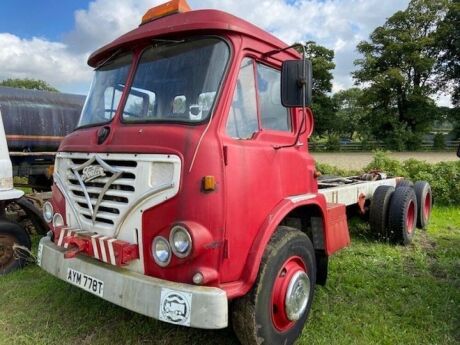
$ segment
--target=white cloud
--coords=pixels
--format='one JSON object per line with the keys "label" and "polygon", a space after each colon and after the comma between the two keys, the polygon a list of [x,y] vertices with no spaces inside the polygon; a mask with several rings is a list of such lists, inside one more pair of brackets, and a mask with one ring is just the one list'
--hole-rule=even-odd
{"label": "white cloud", "polygon": [[69,52],[65,44],[57,42],[51,42],[43,38],[22,39],[14,35],[6,33],[0,33],[0,67],[0,79],[4,79],[12,77],[42,79],[47,81],[54,85],[60,86],[64,85],[84,82],[88,81],[91,75],[90,71],[82,63],[86,58],[85,54],[76,55]]}
{"label": "white cloud", "polygon": [[[354,69],[353,60],[357,58],[356,45],[360,40],[365,39],[376,26],[384,23],[385,19],[397,11],[405,8],[409,0],[289,0],[247,0],[243,1],[225,0],[188,0],[194,9],[214,8],[226,11],[241,17],[270,32],[288,43],[299,41],[313,40],[330,48],[336,48],[336,64],[334,90],[350,87],[353,83],[349,73]],[[27,77],[44,79],[65,91],[87,92],[91,77],[91,69],[86,66],[86,59],[91,51],[109,42],[118,36],[138,26],[145,10],[165,0],[93,0],[86,9],[75,11],[75,25],[72,31],[63,35],[63,42],[52,42],[43,38],[24,39],[5,33],[0,35],[0,78],[11,77]]]}
{"label": "white cloud", "polygon": [[349,74],[355,69],[353,62],[358,56],[356,45],[362,40],[368,38],[369,34],[395,12],[406,8],[409,0],[301,0],[291,1],[275,0],[269,1],[251,0],[241,1],[224,0],[220,1],[212,0],[196,0],[191,2],[198,8],[207,7],[221,9],[241,17],[271,32],[276,36],[289,43],[300,41],[312,40],[331,49],[335,49],[335,56],[336,68],[334,72],[334,92],[352,86],[353,81]]}
{"label": "white cloud", "polygon": [[439,106],[450,107],[452,106],[451,96],[447,94],[441,92],[437,94],[435,98]]}
{"label": "white cloud", "polygon": [[117,37],[137,27],[140,23],[142,15],[151,7],[163,2],[165,0],[95,0],[89,4],[89,8],[84,10],[77,10],[75,13],[75,26],[74,30],[66,35],[64,41],[71,50],[79,52],[90,52],[108,43]]}

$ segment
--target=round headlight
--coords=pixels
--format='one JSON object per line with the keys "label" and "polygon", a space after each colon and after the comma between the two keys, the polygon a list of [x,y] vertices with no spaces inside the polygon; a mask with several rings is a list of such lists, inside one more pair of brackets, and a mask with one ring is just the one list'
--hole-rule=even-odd
{"label": "round headlight", "polygon": [[158,265],[163,267],[168,265],[171,259],[171,249],[168,242],[166,238],[159,236],[154,239],[152,246],[152,254],[154,258],[155,261]]}
{"label": "round headlight", "polygon": [[47,223],[51,223],[53,219],[53,213],[54,213],[52,204],[49,202],[45,202],[43,206],[43,216],[44,218]]}
{"label": "round headlight", "polygon": [[183,258],[189,255],[192,249],[192,240],[190,235],[188,231],[183,226],[177,225],[172,228],[170,235],[170,244],[173,252],[178,258]]}
{"label": "round headlight", "polygon": [[58,213],[55,213],[53,217],[53,226],[56,227],[60,227],[64,226],[64,221],[62,215]]}

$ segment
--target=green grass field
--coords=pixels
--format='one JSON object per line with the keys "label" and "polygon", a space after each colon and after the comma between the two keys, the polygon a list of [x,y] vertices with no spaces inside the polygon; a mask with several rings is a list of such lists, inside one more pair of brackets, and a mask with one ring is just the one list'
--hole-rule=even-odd
{"label": "green grass field", "polygon": [[[366,225],[357,221],[351,222],[352,245],[333,257],[330,262],[329,280],[326,287],[318,287],[312,311],[299,343],[306,344],[460,344],[460,207],[440,207],[434,209],[431,224],[427,232],[418,231],[414,244],[408,247],[394,246],[376,241],[368,234]],[[239,344],[230,330],[214,331],[204,331],[173,326],[144,317],[105,302],[90,294],[56,279],[32,265],[22,271],[0,278],[0,344],[224,344]]]}

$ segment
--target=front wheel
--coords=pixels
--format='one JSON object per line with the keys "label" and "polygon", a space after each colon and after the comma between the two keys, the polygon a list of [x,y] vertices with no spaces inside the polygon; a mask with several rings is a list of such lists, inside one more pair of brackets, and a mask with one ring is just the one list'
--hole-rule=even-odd
{"label": "front wheel", "polygon": [[312,244],[307,235],[295,229],[284,226],[280,226],[272,237],[264,252],[257,280],[251,291],[246,295],[234,302],[232,313],[233,327],[237,336],[243,345],[262,345],[293,344],[302,331],[311,307],[316,283],[316,273],[315,254]]}

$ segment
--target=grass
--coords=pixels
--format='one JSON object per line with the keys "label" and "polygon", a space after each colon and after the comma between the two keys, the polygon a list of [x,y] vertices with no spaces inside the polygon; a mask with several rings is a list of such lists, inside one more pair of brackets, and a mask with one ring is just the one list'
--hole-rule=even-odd
{"label": "grass", "polygon": [[[427,232],[419,231],[413,244],[407,247],[389,245],[372,239],[364,222],[355,221],[351,223],[352,245],[330,259],[329,281],[326,287],[318,287],[309,320],[298,344],[459,344],[460,340],[460,213],[459,207],[440,207],[434,209],[431,224]],[[239,344],[229,329],[218,331],[204,331],[173,326],[132,313],[58,280],[31,265],[21,271],[0,278],[0,344],[165,344]]]}

